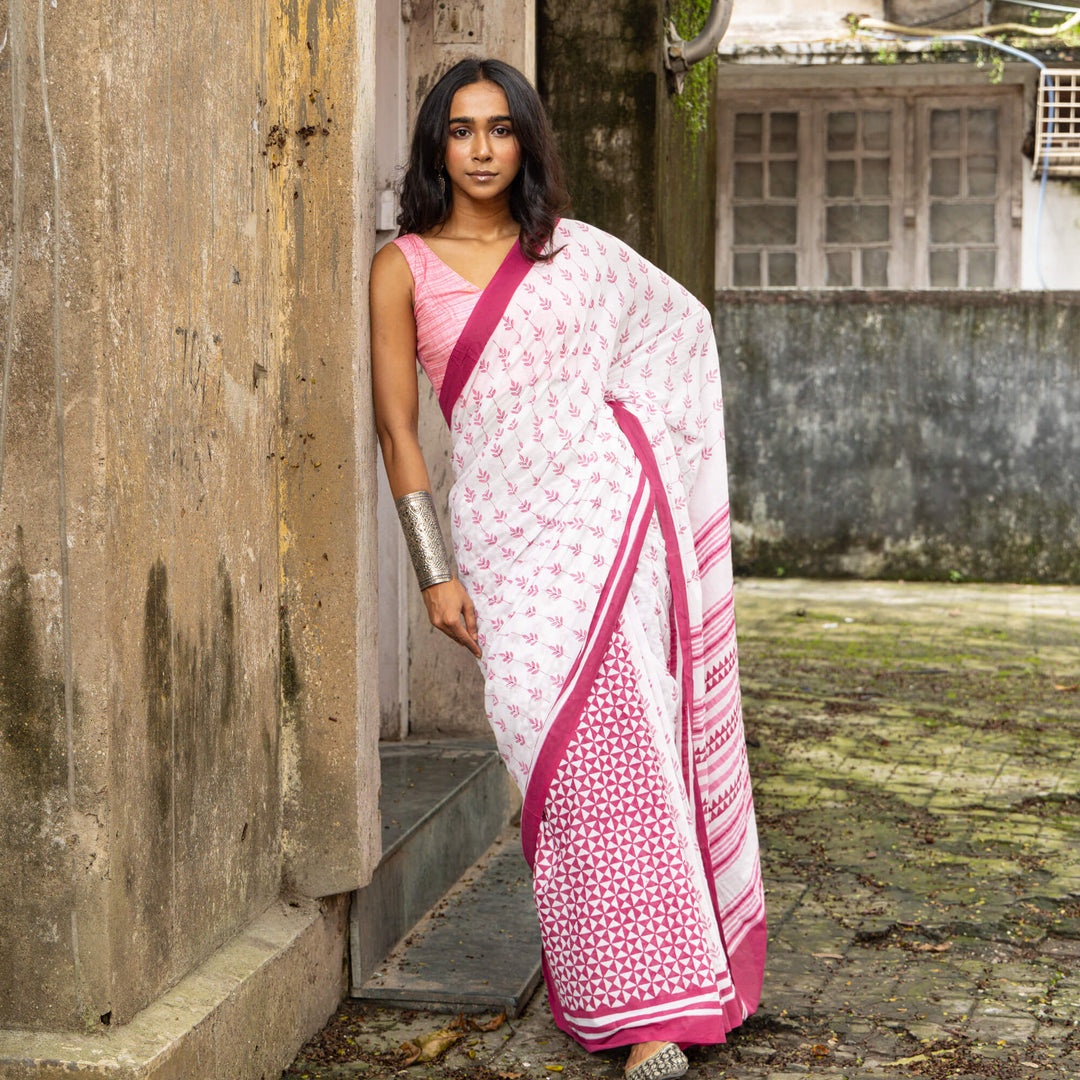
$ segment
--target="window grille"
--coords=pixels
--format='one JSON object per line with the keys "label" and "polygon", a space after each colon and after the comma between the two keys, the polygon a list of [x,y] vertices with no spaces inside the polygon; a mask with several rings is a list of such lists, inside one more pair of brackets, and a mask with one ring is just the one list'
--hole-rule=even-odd
{"label": "window grille", "polygon": [[1034,175],[1041,176],[1045,167],[1051,177],[1080,177],[1080,69],[1047,69],[1040,80],[1036,124],[1036,141],[1034,161]]}
{"label": "window grille", "polygon": [[1001,289],[1019,286],[1023,159],[1017,151],[1022,120],[1020,86],[996,87],[876,87],[871,91],[832,89],[797,93],[758,91],[724,94],[718,111],[717,287],[722,288]]}

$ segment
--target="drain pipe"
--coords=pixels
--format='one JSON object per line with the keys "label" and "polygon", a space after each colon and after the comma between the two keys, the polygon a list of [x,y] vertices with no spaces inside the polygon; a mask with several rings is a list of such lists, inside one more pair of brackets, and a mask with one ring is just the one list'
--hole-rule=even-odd
{"label": "drain pipe", "polygon": [[679,35],[673,22],[668,23],[664,46],[664,61],[676,94],[681,93],[686,72],[694,64],[713,54],[728,27],[731,18],[734,0],[712,0],[709,13],[702,31],[689,41],[684,41]]}

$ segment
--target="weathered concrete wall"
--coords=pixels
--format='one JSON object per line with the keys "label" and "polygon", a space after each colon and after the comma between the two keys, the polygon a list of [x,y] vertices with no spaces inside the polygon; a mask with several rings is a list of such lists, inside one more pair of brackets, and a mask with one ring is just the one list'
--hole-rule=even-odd
{"label": "weathered concrete wall", "polygon": [[712,92],[704,86],[695,106],[689,96],[677,101],[669,88],[662,55],[664,27],[671,14],[663,0],[544,0],[540,7],[538,26],[538,86],[551,114],[566,167],[572,214],[616,235],[671,274],[704,301],[712,300],[713,260],[709,239],[715,224],[715,142],[708,121]]}
{"label": "weathered concrete wall", "polygon": [[373,455],[367,394],[364,284],[372,227],[368,193],[356,182],[370,167],[372,135],[369,10],[331,3],[160,6],[116,0],[54,5],[12,0],[0,14],[0,190],[5,196],[0,266],[5,402],[0,444],[0,1027],[83,1030],[124,1023],[273,902],[287,880],[313,896],[363,884],[378,855],[374,625]]}
{"label": "weathered concrete wall", "polygon": [[715,320],[724,379],[736,568],[741,573],[1080,583],[1080,294],[1074,293],[718,293]]}
{"label": "weathered concrete wall", "polygon": [[375,441],[370,389],[367,275],[374,249],[375,7],[373,0],[350,4],[324,0],[288,0],[275,9],[274,24],[280,37],[271,39],[270,104],[279,90],[282,98],[262,138],[270,145],[278,123],[277,152],[269,145],[272,193],[265,210],[277,220],[283,344],[278,491],[281,509],[281,669],[285,746],[295,751],[285,770],[286,879],[309,896],[349,891],[366,882],[382,851],[377,805],[378,757],[377,575]]}
{"label": "weathered concrete wall", "polygon": [[655,258],[658,230],[658,203],[652,181],[657,175],[660,101],[665,91],[661,52],[663,36],[662,6],[653,0],[634,0],[619,3],[565,0],[543,0],[538,10],[538,87],[551,115],[557,133],[571,198],[571,214],[619,236],[643,255]]}

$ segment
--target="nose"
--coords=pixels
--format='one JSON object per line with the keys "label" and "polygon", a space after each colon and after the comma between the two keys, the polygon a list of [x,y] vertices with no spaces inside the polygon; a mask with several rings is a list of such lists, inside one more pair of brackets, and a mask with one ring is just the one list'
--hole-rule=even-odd
{"label": "nose", "polygon": [[486,133],[479,133],[475,141],[473,148],[473,159],[479,161],[488,161],[491,157],[491,150],[489,138]]}

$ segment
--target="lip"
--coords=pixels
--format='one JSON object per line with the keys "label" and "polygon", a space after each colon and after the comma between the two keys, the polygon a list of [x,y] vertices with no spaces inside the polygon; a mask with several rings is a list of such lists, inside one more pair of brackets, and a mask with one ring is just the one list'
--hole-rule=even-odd
{"label": "lip", "polygon": [[493,172],[481,171],[477,171],[472,173],[467,174],[471,179],[482,181],[486,181],[494,178],[497,174]]}

